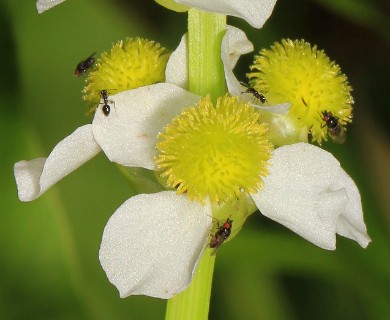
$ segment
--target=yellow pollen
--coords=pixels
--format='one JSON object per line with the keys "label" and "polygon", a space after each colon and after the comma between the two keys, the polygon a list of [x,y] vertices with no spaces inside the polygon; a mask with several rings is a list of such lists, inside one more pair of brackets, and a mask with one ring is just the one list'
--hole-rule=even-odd
{"label": "yellow pollen", "polygon": [[215,108],[209,97],[202,98],[196,106],[188,108],[171,122],[159,136],[160,140],[157,145],[158,153],[155,161],[161,172],[161,177],[165,179],[168,186],[177,189],[178,194],[187,193],[190,199],[204,203],[207,197],[214,203],[222,203],[235,198],[244,193],[256,193],[262,186],[262,177],[266,176],[268,172],[266,167],[273,147],[267,138],[267,125],[259,121],[259,115],[251,105],[239,101],[237,97],[231,97],[226,95],[217,100]]}
{"label": "yellow pollen", "polygon": [[272,45],[270,50],[264,49],[256,56],[250,72],[247,76],[250,80],[250,84],[258,91],[264,94],[267,100],[271,104],[290,102],[291,106],[288,115],[299,128],[307,127],[312,136],[312,140],[321,144],[322,140],[327,140],[328,135],[331,136],[323,116],[324,112],[330,112],[337,120],[344,132],[346,123],[351,122],[353,99],[351,95],[352,88],[349,86],[347,78],[341,71],[339,66],[328,58],[323,50],[318,50],[316,46],[312,46],[303,40],[284,40],[279,43]]}
{"label": "yellow pollen", "polygon": [[115,94],[119,92],[137,88],[143,86],[165,81],[165,69],[169,56],[168,51],[158,43],[153,41],[137,38],[127,38],[126,40],[117,42],[113,46],[109,52],[103,52],[96,62],[86,79],[86,85],[83,91],[83,100],[86,101],[90,108],[95,108],[100,100],[100,93],[103,89],[107,90],[109,94]]}

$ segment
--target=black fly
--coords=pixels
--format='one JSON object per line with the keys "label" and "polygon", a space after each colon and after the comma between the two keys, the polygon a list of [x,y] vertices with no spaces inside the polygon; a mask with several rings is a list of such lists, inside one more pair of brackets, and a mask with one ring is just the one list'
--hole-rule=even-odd
{"label": "black fly", "polygon": [[211,239],[209,245],[210,248],[213,248],[211,255],[214,255],[219,247],[223,244],[226,239],[230,236],[233,222],[232,220],[228,218],[223,224],[222,226],[218,226],[218,229]]}
{"label": "black fly", "polygon": [[328,111],[324,110],[326,111],[322,111],[322,119],[327,127],[328,133],[331,138],[337,143],[341,143],[340,144],[344,143],[346,138],[345,129],[339,122],[339,118],[333,115],[332,112]]}
{"label": "black fly", "polygon": [[96,53],[95,51],[94,53],[84,60],[80,62],[77,66],[75,70],[74,75],[78,77],[92,67],[95,61],[95,58],[93,57]]}
{"label": "black fly", "polygon": [[243,82],[240,82],[240,84],[246,87],[246,90],[242,93],[249,93],[251,94],[263,104],[267,102],[267,101],[263,94],[260,93],[252,87],[251,87],[247,84]]}

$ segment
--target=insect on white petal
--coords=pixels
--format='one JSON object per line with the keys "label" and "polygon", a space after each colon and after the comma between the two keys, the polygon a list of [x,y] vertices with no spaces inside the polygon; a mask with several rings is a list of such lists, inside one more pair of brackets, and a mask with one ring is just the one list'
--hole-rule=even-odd
{"label": "insect on white petal", "polygon": [[38,0],[36,4],[36,6],[38,13],[41,13],[61,3],[65,1],[66,0]]}

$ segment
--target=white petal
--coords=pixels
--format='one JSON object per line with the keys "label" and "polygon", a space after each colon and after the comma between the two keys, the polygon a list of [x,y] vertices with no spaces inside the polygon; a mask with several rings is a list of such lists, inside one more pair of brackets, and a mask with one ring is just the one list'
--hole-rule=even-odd
{"label": "white petal", "polygon": [[287,113],[291,106],[291,104],[286,102],[287,103],[283,103],[271,106],[260,105],[252,104],[253,106],[254,107],[259,110],[283,115]]}
{"label": "white petal", "polygon": [[234,75],[233,70],[240,56],[253,51],[253,45],[247,38],[244,32],[237,28],[231,26],[227,26],[227,31],[223,38],[221,46],[221,57],[224,67],[225,76],[228,89],[229,93],[235,95],[239,95],[247,89],[241,85]]}
{"label": "white petal", "polygon": [[210,216],[211,210],[209,205],[203,206],[199,203],[190,202],[186,196],[180,196],[172,191],[166,191],[153,194],[143,194],[135,196],[129,199],[112,215],[105,228],[99,254],[100,262],[109,279],[117,288],[122,298],[132,295],[145,295],[167,299],[172,297],[187,288],[193,276],[194,271],[204,249],[207,244],[212,221]]}
{"label": "white petal", "polygon": [[177,115],[185,108],[198,102],[199,97],[172,84],[166,83],[160,83],[149,86],[142,87],[134,90],[125,91],[109,97],[110,112],[108,116],[104,115],[102,110],[103,104],[99,105],[96,111],[94,119],[92,124],[94,137],[110,160],[125,166],[140,167],[151,169],[155,169],[154,158],[156,154],[156,138],[158,133]]}
{"label": "white petal", "polygon": [[249,53],[254,50],[253,44],[247,39],[245,32],[233,26],[227,25],[226,29],[227,29],[226,33],[223,38],[222,43],[222,49],[221,47],[222,55],[226,57],[222,60],[226,61],[230,68],[233,69],[237,63],[237,62],[241,55]]}
{"label": "white petal", "polygon": [[188,41],[187,33],[182,36],[179,46],[175,50],[170,56],[166,67],[165,76],[165,81],[176,85],[184,89],[188,89],[188,49],[187,45]]}
{"label": "white petal", "polygon": [[22,201],[30,201],[36,199],[41,195],[49,188],[61,179],[79,167],[98,153],[101,149],[94,139],[92,133],[92,125],[88,124],[79,128],[63,140],[58,143],[50,154],[48,158],[40,158],[28,161],[21,161],[15,164],[14,169],[14,173],[17,185],[19,199]]}
{"label": "white petal", "polygon": [[338,185],[341,170],[339,162],[329,153],[315,146],[302,143],[277,148],[270,162],[269,174],[264,180],[265,184],[263,190],[252,196],[261,213],[274,220],[284,225],[308,240],[325,249],[335,249],[337,225],[340,217],[344,214],[348,201],[348,193],[345,185]]}
{"label": "white petal", "polygon": [[36,4],[37,9],[38,13],[41,13],[61,3],[65,1],[66,0],[38,0]]}
{"label": "white petal", "polygon": [[341,169],[339,177],[336,184],[335,188],[346,188],[346,190],[349,200],[343,213],[339,218],[337,225],[337,233],[343,236],[354,240],[358,242],[362,247],[366,248],[371,240],[367,233],[367,230],[363,218],[363,213],[360,195],[359,191],[355,183],[348,175],[345,171]]}
{"label": "white petal", "polygon": [[195,7],[203,10],[208,11],[229,15],[241,18],[245,20],[252,26],[256,28],[261,28],[264,24],[271,14],[274,6],[277,0],[213,0],[209,1],[201,0],[173,0],[177,3],[186,5],[191,7]]}

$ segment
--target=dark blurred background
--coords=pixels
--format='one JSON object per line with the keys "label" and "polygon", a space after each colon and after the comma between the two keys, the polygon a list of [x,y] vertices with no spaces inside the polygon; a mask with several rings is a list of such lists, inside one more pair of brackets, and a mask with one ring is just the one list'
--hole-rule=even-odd
{"label": "dark blurred background", "polygon": [[[30,203],[18,202],[12,164],[20,160],[47,156],[55,145],[78,127],[91,121],[85,114],[87,109],[80,98],[84,80],[73,76],[76,64],[93,53],[109,49],[112,43],[124,38],[139,36],[155,40],[173,50],[186,30],[186,15],[172,12],[150,1],[69,0],[41,15],[36,13],[34,0],[25,1],[1,0],[0,5],[0,172],[1,200],[0,247],[0,319],[163,319],[166,301],[141,296],[120,299],[115,288],[109,283],[99,264],[98,253],[103,228],[111,214],[132,194],[125,179],[102,154],[60,182],[39,199]],[[239,19],[229,18],[229,23],[242,28],[258,50],[282,38],[303,38],[322,49],[342,67],[354,89],[354,122],[348,129],[348,139],[344,145],[325,145],[338,159],[360,188],[368,231],[373,241],[366,250],[353,241],[339,237],[336,252],[330,252],[317,248],[285,228],[258,214],[252,215],[239,235],[218,252],[211,306],[210,319],[390,319],[390,169],[389,123],[390,23],[390,3],[386,0],[279,0],[263,30],[254,29]],[[239,78],[244,80],[253,56],[247,55],[241,59],[236,70]]]}

